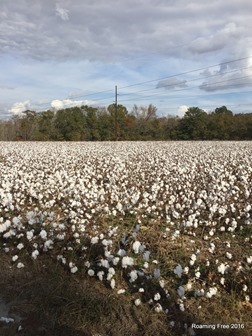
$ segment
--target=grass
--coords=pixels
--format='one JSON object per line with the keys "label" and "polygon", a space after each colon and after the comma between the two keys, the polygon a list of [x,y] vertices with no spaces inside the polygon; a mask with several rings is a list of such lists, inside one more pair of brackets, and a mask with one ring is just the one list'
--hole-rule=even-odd
{"label": "grass", "polygon": [[82,276],[77,277],[70,274],[46,256],[28,265],[26,270],[22,269],[18,270],[11,267],[7,257],[1,253],[1,268],[0,285],[2,289],[1,295],[5,301],[10,303],[11,309],[11,314],[16,314],[22,318],[22,322],[0,326],[1,336],[9,336],[16,335],[17,328],[22,325],[23,330],[18,333],[19,335],[36,336],[42,335],[53,336],[77,336],[136,335],[155,335],[158,329],[161,335],[172,335],[167,326],[166,318],[151,311],[146,306],[138,309],[132,305],[132,299],[130,295],[118,296],[95,280]]}

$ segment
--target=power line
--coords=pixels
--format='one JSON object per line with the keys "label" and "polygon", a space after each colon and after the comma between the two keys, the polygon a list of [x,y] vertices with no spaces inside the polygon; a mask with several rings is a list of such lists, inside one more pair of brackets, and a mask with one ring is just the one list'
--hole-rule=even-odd
{"label": "power line", "polygon": [[[181,84],[201,80],[210,78],[215,77],[221,76],[227,74],[240,71],[240,70],[251,69],[252,69],[252,67],[251,66],[247,67],[239,68],[237,69],[221,73],[216,74],[203,77],[200,77],[195,79],[187,80],[183,82],[181,82]],[[159,87],[152,88],[150,89],[146,89],[138,91],[133,92],[125,93],[120,94],[120,96],[132,95],[133,94],[144,92],[157,90],[159,88],[164,88],[173,87],[177,84],[166,84]],[[178,85],[180,84],[179,82]]]}
{"label": "power line", "polygon": [[[221,81],[211,83],[211,85],[213,85],[237,80],[246,78],[251,77],[249,74],[248,76],[244,76],[236,78],[228,79]],[[170,98],[168,96],[163,93],[157,93],[151,95],[143,96],[139,98],[138,99],[144,99],[149,98],[161,96],[166,98]],[[191,86],[193,87],[189,87],[173,90],[172,92],[168,92],[170,93],[179,92],[194,89],[192,88],[197,88],[200,86]],[[135,96],[131,98],[121,100],[122,102],[134,100],[137,99]],[[210,84],[207,83],[205,84],[203,84],[199,87],[206,87]],[[236,84],[232,85],[229,85],[229,87],[232,86],[245,85],[243,84]]]}
{"label": "power line", "polygon": [[247,59],[252,58],[252,56],[248,56],[246,57],[224,62],[209,66],[205,67],[199,68],[192,70],[180,73],[167,76],[151,80],[143,82],[137,83],[122,87],[119,87],[119,89],[122,89],[130,87],[142,85],[144,84],[162,80],[179,76],[186,75],[191,73],[208,69],[215,67],[224,65],[236,62]]}

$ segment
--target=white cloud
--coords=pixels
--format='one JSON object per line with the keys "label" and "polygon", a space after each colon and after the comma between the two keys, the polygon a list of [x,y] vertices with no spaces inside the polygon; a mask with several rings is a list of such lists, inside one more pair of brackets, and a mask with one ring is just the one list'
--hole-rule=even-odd
{"label": "white cloud", "polygon": [[13,114],[16,115],[20,115],[22,112],[31,108],[31,104],[29,100],[27,100],[23,102],[18,102],[13,105],[8,111]]}
{"label": "white cloud", "polygon": [[56,16],[58,16],[64,21],[68,21],[69,19],[69,14],[68,16],[69,10],[62,8],[57,2],[56,6],[56,10],[55,8],[56,14]]}
{"label": "white cloud", "polygon": [[60,100],[56,99],[58,100],[53,100],[51,103],[51,107],[57,110],[61,109],[68,108],[76,106],[87,105],[92,105],[96,102],[88,100],[83,100],[77,101],[79,100],[74,100],[68,99]]}
{"label": "white cloud", "polygon": [[177,111],[177,115],[182,118],[184,115],[186,111],[187,113],[187,111],[189,107],[185,105],[182,105],[178,107]]}

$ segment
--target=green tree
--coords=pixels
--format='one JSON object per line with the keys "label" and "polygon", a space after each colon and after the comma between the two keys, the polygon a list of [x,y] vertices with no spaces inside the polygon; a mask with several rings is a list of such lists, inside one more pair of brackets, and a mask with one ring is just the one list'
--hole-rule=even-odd
{"label": "green tree", "polygon": [[193,140],[206,139],[207,137],[207,113],[203,110],[198,107],[189,107],[183,118],[181,120],[178,128],[179,132],[179,137],[186,140],[192,139]]}
{"label": "green tree", "polygon": [[55,127],[57,134],[57,140],[77,141],[84,140],[85,119],[82,111],[81,108],[77,107],[72,107],[74,108],[70,108],[59,110],[56,112],[55,121]]}
{"label": "green tree", "polygon": [[114,140],[120,140],[125,139],[126,131],[126,120],[128,113],[127,108],[124,106],[120,104],[119,103],[116,107],[116,104],[110,104],[107,109],[110,114],[113,127],[114,135]]}

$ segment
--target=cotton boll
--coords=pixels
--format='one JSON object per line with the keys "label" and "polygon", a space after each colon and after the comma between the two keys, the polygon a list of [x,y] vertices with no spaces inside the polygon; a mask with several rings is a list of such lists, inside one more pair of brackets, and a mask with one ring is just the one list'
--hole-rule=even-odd
{"label": "cotton boll", "polygon": [[33,236],[33,231],[31,230],[32,231],[27,231],[26,236],[29,241],[32,240]]}
{"label": "cotton boll", "polygon": [[47,232],[45,230],[41,230],[40,234],[39,234],[42,239],[46,240],[47,238]]}
{"label": "cotton boll", "polygon": [[132,266],[134,265],[134,261],[133,258],[126,256],[125,255],[122,259],[122,266],[123,268],[127,268],[128,266]]}
{"label": "cotton boll", "polygon": [[213,288],[209,288],[209,290],[206,294],[207,299],[208,298],[212,298],[212,296],[216,295],[217,292],[217,288],[215,287],[211,287]]}
{"label": "cotton boll", "polygon": [[90,269],[88,271],[88,275],[92,277],[92,276],[96,275],[95,274],[94,270]]}
{"label": "cotton boll", "polygon": [[87,261],[83,264],[88,268],[89,268],[91,264],[89,263],[91,262]]}
{"label": "cotton boll", "polygon": [[39,251],[37,250],[36,250],[32,252],[32,257],[33,259],[37,259],[38,255],[39,255]]}
{"label": "cotton boll", "polygon": [[232,259],[232,254],[228,252],[226,252],[226,256],[228,259]]}
{"label": "cotton boll", "polygon": [[180,278],[181,278],[183,271],[183,270],[180,264],[178,264],[174,270],[173,270],[176,275]]}
{"label": "cotton boll", "polygon": [[103,280],[104,272],[105,271],[99,271],[97,274],[98,277],[101,282]]}
{"label": "cotton boll", "polygon": [[250,256],[246,258],[247,263],[250,264],[252,263],[252,256]]}
{"label": "cotton boll", "polygon": [[177,290],[178,295],[181,297],[183,297],[185,293],[185,290],[183,286],[179,286],[179,288]]}
{"label": "cotton boll", "polygon": [[148,263],[150,255],[150,251],[146,251],[143,253],[143,257],[144,261],[147,261]]}
{"label": "cotton boll", "polygon": [[23,243],[19,243],[17,246],[17,249],[21,250],[21,249],[25,248],[24,247]]}
{"label": "cotton boll", "polygon": [[135,241],[133,244],[132,248],[133,248],[135,254],[138,254],[139,253],[139,249],[141,245],[142,244],[138,241]]}
{"label": "cotton boll", "polygon": [[116,253],[121,257],[124,257],[126,255],[126,251],[123,249],[118,249],[120,250]]}
{"label": "cotton boll", "polygon": [[196,280],[197,279],[199,279],[201,275],[201,273],[199,271],[195,273]]}
{"label": "cotton boll", "polygon": [[124,294],[125,293],[125,289],[120,289],[116,292],[119,294]]}
{"label": "cotton boll", "polygon": [[118,263],[120,259],[119,257],[114,257],[113,260],[113,264],[115,267]]}
{"label": "cotton boll", "polygon": [[144,266],[145,269],[149,268],[149,263],[147,262],[145,262],[143,266]]}
{"label": "cotton boll", "polygon": [[154,296],[154,300],[157,301],[159,301],[161,298],[160,294],[158,293],[157,292]]}
{"label": "cotton boll", "polygon": [[73,274],[77,272],[78,270],[79,269],[75,266],[71,268],[71,273],[73,273]]}
{"label": "cotton boll", "polygon": [[115,287],[115,279],[112,279],[110,283],[111,288],[114,289]]}
{"label": "cotton boll", "polygon": [[222,274],[224,274],[226,271],[228,267],[228,266],[222,263],[218,266],[218,272]]}
{"label": "cotton boll", "polygon": [[136,299],[134,302],[136,306],[142,305],[141,304],[141,300],[140,299]]}
{"label": "cotton boll", "polygon": [[184,312],[185,311],[185,307],[183,303],[180,303],[179,306],[180,311]]}
{"label": "cotton boll", "polygon": [[137,271],[136,270],[132,270],[129,274],[130,280],[129,280],[131,283],[135,281],[138,277]]}
{"label": "cotton boll", "polygon": [[17,268],[20,269],[24,267],[24,264],[20,262],[17,264]]}
{"label": "cotton boll", "polygon": [[162,306],[158,303],[157,303],[154,309],[157,313],[159,313],[163,311],[163,310]]}
{"label": "cotton boll", "polygon": [[12,258],[13,263],[14,262],[18,259],[18,255],[14,255]]}
{"label": "cotton boll", "polygon": [[97,237],[92,237],[91,240],[91,244],[93,244],[93,245],[98,243],[99,239],[99,237],[95,236]]}

